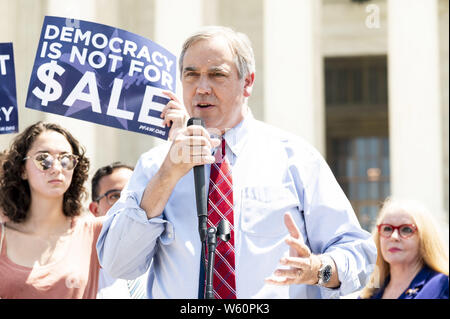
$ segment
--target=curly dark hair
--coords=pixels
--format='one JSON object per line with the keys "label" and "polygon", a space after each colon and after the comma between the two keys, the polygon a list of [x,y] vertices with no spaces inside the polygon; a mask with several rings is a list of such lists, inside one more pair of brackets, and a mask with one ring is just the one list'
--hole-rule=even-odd
{"label": "curly dark hair", "polygon": [[38,136],[43,132],[51,130],[58,132],[65,137],[71,146],[73,154],[78,156],[78,163],[75,168],[72,177],[71,183],[63,198],[63,211],[64,215],[70,217],[79,215],[82,210],[82,200],[87,197],[87,192],[84,184],[88,178],[89,164],[89,160],[85,156],[85,149],[72,135],[68,130],[56,124],[39,121],[27,128],[14,139],[8,152],[2,162],[3,173],[3,177],[0,181],[0,206],[10,221],[17,223],[22,222],[26,220],[31,201],[31,197],[30,188],[27,180],[22,180],[22,174],[24,170],[24,158]]}

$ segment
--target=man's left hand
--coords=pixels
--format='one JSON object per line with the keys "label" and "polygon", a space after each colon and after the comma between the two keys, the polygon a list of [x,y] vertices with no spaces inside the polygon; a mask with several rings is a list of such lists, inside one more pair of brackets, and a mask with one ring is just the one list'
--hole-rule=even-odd
{"label": "man's left hand", "polygon": [[189,114],[187,112],[185,107],[177,97],[176,95],[169,91],[161,92],[171,99],[163,109],[160,116],[163,120],[163,125],[170,127],[168,138],[168,140],[173,140],[180,130],[186,127],[187,122],[189,118]]}
{"label": "man's left hand", "polygon": [[289,257],[282,257],[279,264],[290,267],[287,269],[276,269],[273,276],[265,279],[266,283],[278,285],[305,284],[314,285],[318,283],[318,274],[321,264],[319,256],[312,254],[309,248],[305,244],[302,236],[292,217],[288,212],[284,216],[284,221],[289,233],[289,235],[285,241],[290,247]]}

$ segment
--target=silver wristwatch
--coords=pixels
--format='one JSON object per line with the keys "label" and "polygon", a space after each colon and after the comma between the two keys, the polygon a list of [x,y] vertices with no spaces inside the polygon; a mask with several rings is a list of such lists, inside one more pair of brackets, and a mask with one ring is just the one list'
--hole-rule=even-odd
{"label": "silver wristwatch", "polygon": [[321,265],[318,274],[318,285],[323,286],[327,284],[330,280],[332,276],[333,272],[333,269],[332,264],[334,263],[331,257],[325,255],[321,255],[320,258],[321,261]]}

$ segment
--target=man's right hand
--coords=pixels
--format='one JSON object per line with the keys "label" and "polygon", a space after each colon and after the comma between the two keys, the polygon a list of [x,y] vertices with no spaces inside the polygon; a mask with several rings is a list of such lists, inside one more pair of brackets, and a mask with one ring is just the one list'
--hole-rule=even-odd
{"label": "man's right hand", "polygon": [[166,176],[170,176],[177,181],[190,171],[194,166],[207,164],[211,164],[215,162],[215,157],[211,155],[212,149],[220,145],[220,140],[216,138],[211,138],[207,130],[201,126],[193,125],[180,130],[174,139],[170,149],[160,169]]}
{"label": "man's right hand", "polygon": [[140,204],[141,208],[145,210],[149,219],[161,215],[166,204],[175,186],[181,178],[189,172],[194,166],[215,163],[215,157],[211,155],[212,149],[220,145],[220,140],[216,138],[211,138],[207,130],[201,126],[193,125],[182,129],[175,136],[169,151],[160,168],[153,178],[149,182],[145,190]]}

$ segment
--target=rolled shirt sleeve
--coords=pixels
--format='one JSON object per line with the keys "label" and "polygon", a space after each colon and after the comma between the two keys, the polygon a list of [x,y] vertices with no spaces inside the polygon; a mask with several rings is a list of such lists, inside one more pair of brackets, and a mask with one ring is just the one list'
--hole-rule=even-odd
{"label": "rolled shirt sleeve", "polygon": [[148,182],[158,169],[157,165],[146,166],[146,163],[153,163],[149,159],[152,153],[146,153],[141,156],[130,180],[122,192],[120,198],[108,212],[107,216],[102,228],[97,244],[97,250],[100,263],[103,268],[113,277],[126,279],[134,279],[146,272],[149,267],[157,246],[159,244],[167,245],[174,239],[174,232],[173,225],[164,218],[164,213],[159,217],[148,219],[146,213],[140,206],[142,195]]}
{"label": "rolled shirt sleeve", "polygon": [[312,252],[316,254],[327,254],[333,259],[336,265],[339,279],[341,283],[340,288],[334,289],[320,287],[322,298],[336,298],[353,292],[364,287],[368,281],[376,262],[377,250],[370,233],[361,228],[351,205],[335,178],[326,162],[318,152],[313,151],[310,155],[312,161],[305,161],[310,164],[304,167],[310,172],[299,172],[304,177],[303,200],[303,211],[308,241]]}

